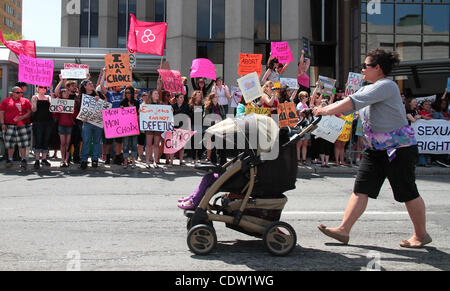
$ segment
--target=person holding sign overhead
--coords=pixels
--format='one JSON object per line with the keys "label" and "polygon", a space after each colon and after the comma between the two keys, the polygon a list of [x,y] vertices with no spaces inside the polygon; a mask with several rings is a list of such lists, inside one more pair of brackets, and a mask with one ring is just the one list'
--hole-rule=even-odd
{"label": "person holding sign overhead", "polygon": [[34,169],[40,169],[40,159],[42,165],[51,166],[51,165],[47,160],[47,156],[49,152],[49,143],[52,131],[53,119],[50,109],[51,97],[47,95],[45,95],[48,90],[48,87],[42,86],[37,86],[37,95],[34,95],[31,100],[32,110],[33,114],[32,115],[33,128],[34,146],[35,160]]}
{"label": "person holding sign overhead", "polygon": [[345,244],[349,242],[351,229],[358,219],[364,212],[368,203],[368,198],[376,199],[386,178],[388,178],[392,188],[395,200],[405,204],[414,227],[414,232],[411,238],[400,243],[400,247],[411,248],[420,248],[432,242],[430,235],[426,232],[426,217],[425,204],[418,191],[415,181],[415,169],[418,153],[417,142],[414,135],[414,131],[408,124],[404,107],[397,84],[386,77],[399,62],[398,53],[377,49],[369,52],[362,66],[364,80],[373,83],[364,87],[344,100],[325,107],[317,107],[313,110],[315,115],[332,115],[345,112],[360,111],[366,143],[366,147],[358,172],[353,191],[344,214],[341,224],[335,228],[329,228],[324,225],[319,225],[319,230],[326,235]]}

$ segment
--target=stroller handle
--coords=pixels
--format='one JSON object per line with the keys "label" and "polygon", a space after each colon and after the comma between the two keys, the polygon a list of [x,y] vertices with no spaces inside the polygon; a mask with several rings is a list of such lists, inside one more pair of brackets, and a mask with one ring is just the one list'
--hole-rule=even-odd
{"label": "stroller handle", "polygon": [[[318,123],[322,120],[322,116],[318,116],[318,117],[314,119],[312,123],[304,129],[301,127],[304,121],[304,119],[298,122],[298,124],[294,127],[287,127],[289,134],[290,138],[289,142],[286,143],[282,146],[285,146],[296,143],[304,136],[309,133],[313,131],[317,128]],[[309,109],[305,112],[308,114],[312,113],[312,109]]]}

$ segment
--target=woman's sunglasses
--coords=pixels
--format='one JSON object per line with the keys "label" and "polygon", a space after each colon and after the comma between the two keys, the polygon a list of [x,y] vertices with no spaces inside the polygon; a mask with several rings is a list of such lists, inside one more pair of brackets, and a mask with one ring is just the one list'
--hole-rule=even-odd
{"label": "woman's sunglasses", "polygon": [[368,64],[364,63],[361,65],[362,69],[367,69],[369,65],[371,67],[375,67],[378,65],[376,63],[372,64]]}

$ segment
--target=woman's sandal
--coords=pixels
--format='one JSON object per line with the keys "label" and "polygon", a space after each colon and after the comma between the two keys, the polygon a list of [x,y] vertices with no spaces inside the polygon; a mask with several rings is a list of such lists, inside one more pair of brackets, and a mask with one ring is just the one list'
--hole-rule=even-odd
{"label": "woman's sandal", "polygon": [[342,235],[329,231],[325,225],[322,224],[318,226],[318,229],[325,235],[337,240],[342,243],[346,245],[348,244],[349,240],[349,236]]}
{"label": "woman's sandal", "polygon": [[[177,204],[178,207],[184,210],[194,210],[196,208],[192,201],[192,200],[188,199],[190,200],[183,202]],[[190,202],[190,204],[188,205],[185,203]]]}
{"label": "woman's sandal", "polygon": [[406,248],[421,248],[428,244],[432,242],[432,238],[427,234],[425,238],[420,243],[416,245],[412,245],[408,240],[403,240],[400,244],[401,247]]}

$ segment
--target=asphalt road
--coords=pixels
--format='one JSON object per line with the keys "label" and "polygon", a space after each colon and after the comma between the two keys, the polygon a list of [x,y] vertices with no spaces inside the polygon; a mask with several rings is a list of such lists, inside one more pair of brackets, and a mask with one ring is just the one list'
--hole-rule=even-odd
{"label": "asphalt road", "polygon": [[404,249],[399,246],[400,241],[411,236],[412,226],[404,205],[394,201],[389,184],[385,184],[378,200],[371,200],[366,212],[353,228],[349,246],[344,246],[336,243],[319,232],[316,227],[321,223],[334,227],[340,222],[351,191],[354,179],[353,175],[332,175],[304,174],[297,182],[297,189],[287,193],[289,201],[283,212],[282,220],[292,225],[298,235],[298,245],[289,256],[280,258],[272,256],[265,251],[262,241],[228,229],[222,223],[214,223],[219,242],[216,250],[208,256],[197,256],[190,252],[186,243],[186,219],[176,205],[176,198],[190,194],[202,178],[200,173],[171,171],[133,172],[95,171],[91,169],[85,173],[77,171],[63,173],[59,171],[45,171],[23,175],[13,171],[0,171],[0,270],[118,270],[237,271],[256,270],[263,271],[286,270],[360,270],[377,269],[390,271],[409,270],[450,270],[450,202],[449,191],[450,179],[449,175],[419,176],[417,181],[419,190],[427,205],[427,227],[434,241],[424,249]]}

